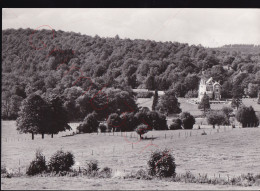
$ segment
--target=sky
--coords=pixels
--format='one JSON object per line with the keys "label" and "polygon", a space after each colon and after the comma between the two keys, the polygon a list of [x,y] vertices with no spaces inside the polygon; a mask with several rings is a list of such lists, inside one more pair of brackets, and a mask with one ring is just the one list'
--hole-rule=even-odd
{"label": "sky", "polygon": [[164,42],[168,41],[192,44],[196,45],[200,44],[207,47],[218,47],[227,44],[253,44],[260,45],[260,9],[177,9],[173,8],[155,9],[146,8],[142,9],[122,9],[104,9],[84,8],[80,9],[70,8],[62,9],[58,8],[31,8],[27,9],[17,8],[4,8],[2,11],[2,29],[13,28],[51,29],[77,32],[88,35],[93,36],[97,35],[101,37],[115,37],[117,34],[121,38],[139,39],[152,40]]}

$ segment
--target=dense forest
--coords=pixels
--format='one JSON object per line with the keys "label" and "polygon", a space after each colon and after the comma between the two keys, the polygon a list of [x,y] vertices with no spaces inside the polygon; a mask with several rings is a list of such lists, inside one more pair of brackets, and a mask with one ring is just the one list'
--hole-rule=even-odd
{"label": "dense forest", "polygon": [[260,84],[260,46],[248,45],[228,45],[218,48],[208,48],[176,42],[156,42],[151,40],[131,39],[121,39],[118,35],[113,38],[102,38],[97,35],[93,37],[72,32],[44,30],[35,31],[31,29],[8,29],[2,31],[2,118],[16,118],[19,107],[23,99],[34,93],[47,97],[52,94],[60,95],[64,99],[66,108],[70,110],[77,108],[84,110],[82,103],[85,99],[81,97],[84,92],[89,95],[89,99],[101,91],[112,92],[111,95],[123,90],[128,96],[133,97],[132,88],[143,88],[163,90],[173,89],[178,97],[196,96],[199,81],[202,76],[211,77],[222,85],[222,98],[232,98],[232,88],[240,89],[251,97],[256,97]]}

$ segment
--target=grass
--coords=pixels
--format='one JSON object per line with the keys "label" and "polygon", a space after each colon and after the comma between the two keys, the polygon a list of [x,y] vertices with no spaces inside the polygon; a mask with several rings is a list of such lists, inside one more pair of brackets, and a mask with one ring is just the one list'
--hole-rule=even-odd
{"label": "grass", "polygon": [[[178,98],[178,102],[180,103],[180,107],[182,110],[182,112],[189,112],[194,116],[200,116],[203,114],[201,110],[198,109],[198,105],[188,102],[188,99],[186,98]],[[246,106],[252,106],[256,112],[259,117],[260,117],[260,104],[257,104],[257,99],[247,98],[243,99],[242,98],[242,103]],[[138,105],[144,107],[148,107],[151,111],[153,99],[151,98],[138,98],[137,101]],[[207,120],[204,118],[196,118],[196,121],[195,128],[198,128],[198,125],[202,126],[200,127],[203,128],[207,128],[208,126]],[[229,103],[213,104],[211,104],[211,109],[215,110],[219,110],[226,106],[230,107],[231,106],[231,102],[227,102]],[[172,122],[172,119],[177,117],[175,116],[177,115],[169,115],[167,118],[168,121],[167,122],[169,126]],[[236,123],[236,125],[239,125],[239,123]]]}
{"label": "grass", "polygon": [[[72,131],[64,132],[51,138],[50,135],[41,140],[41,135],[36,135],[35,140],[31,140],[31,135],[21,134],[17,134],[14,121],[2,121],[2,145],[1,162],[6,166],[8,170],[15,172],[19,170],[24,173],[30,162],[35,156],[36,149],[40,148],[42,149],[47,161],[54,152],[61,148],[66,151],[71,151],[75,156],[76,163],[73,168],[86,167],[86,163],[91,160],[98,160],[100,168],[109,167],[113,169],[112,179],[106,180],[85,180],[80,184],[81,177],[72,177],[73,179],[66,177],[51,178],[47,177],[25,178],[24,177],[7,179],[2,179],[2,189],[32,189],[34,188],[43,189],[42,187],[53,189],[60,187],[64,189],[157,189],[189,189],[181,183],[157,182],[160,187],[155,186],[156,181],[151,183],[154,187],[143,180],[121,180],[122,177],[131,172],[136,172],[140,169],[146,169],[148,160],[152,151],[158,148],[170,148],[177,164],[176,173],[179,174],[189,171],[195,174],[205,174],[209,177],[219,176],[226,177],[228,173],[229,177],[250,173],[259,173],[260,159],[259,161],[260,151],[259,145],[260,135],[260,128],[234,129],[221,127],[220,129],[181,130],[173,131],[151,131],[143,136],[149,138],[153,137],[155,139],[146,139],[139,141],[138,135],[133,132],[128,132],[126,137],[121,137],[121,133],[109,134],[79,134],[74,136],[62,137],[66,134],[72,133]],[[199,189],[218,189],[219,187],[203,187],[196,187]],[[77,185],[67,184],[68,180]],[[200,135],[204,130],[208,135]],[[196,185],[188,187],[195,189]],[[74,131],[77,124],[73,124]],[[228,189],[225,185],[222,189]]]}
{"label": "grass", "polygon": [[[198,109],[198,105],[187,102],[188,99],[186,98],[178,98],[178,100],[180,104],[180,106],[183,112],[186,111],[190,112],[192,115],[197,116],[202,114],[202,112]],[[244,98],[246,99],[242,99],[242,103],[246,106],[253,106],[256,112],[260,112],[260,104],[257,104],[257,99],[249,98]],[[151,111],[151,108],[153,100],[152,98],[138,98],[137,101],[138,105],[144,107],[148,107]],[[225,106],[231,106],[231,104],[230,102],[225,104],[224,103],[220,104],[211,104],[211,109],[215,110],[220,109]]]}

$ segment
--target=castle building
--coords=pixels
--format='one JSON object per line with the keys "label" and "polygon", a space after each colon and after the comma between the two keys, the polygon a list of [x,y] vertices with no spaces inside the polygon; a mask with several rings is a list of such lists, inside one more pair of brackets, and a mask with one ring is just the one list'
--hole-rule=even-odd
{"label": "castle building", "polygon": [[209,97],[211,99],[216,100],[220,100],[221,98],[221,84],[220,86],[219,82],[213,81],[213,79],[212,77],[208,79],[202,78],[199,85],[199,91],[198,98],[200,102],[204,95],[205,92]]}

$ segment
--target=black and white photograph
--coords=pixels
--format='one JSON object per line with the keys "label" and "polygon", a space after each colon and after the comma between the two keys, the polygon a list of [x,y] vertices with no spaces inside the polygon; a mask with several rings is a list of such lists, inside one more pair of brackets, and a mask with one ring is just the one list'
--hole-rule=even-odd
{"label": "black and white photograph", "polygon": [[260,9],[254,8],[20,8],[6,8],[2,9],[1,133],[1,189],[6,190],[260,190]]}

